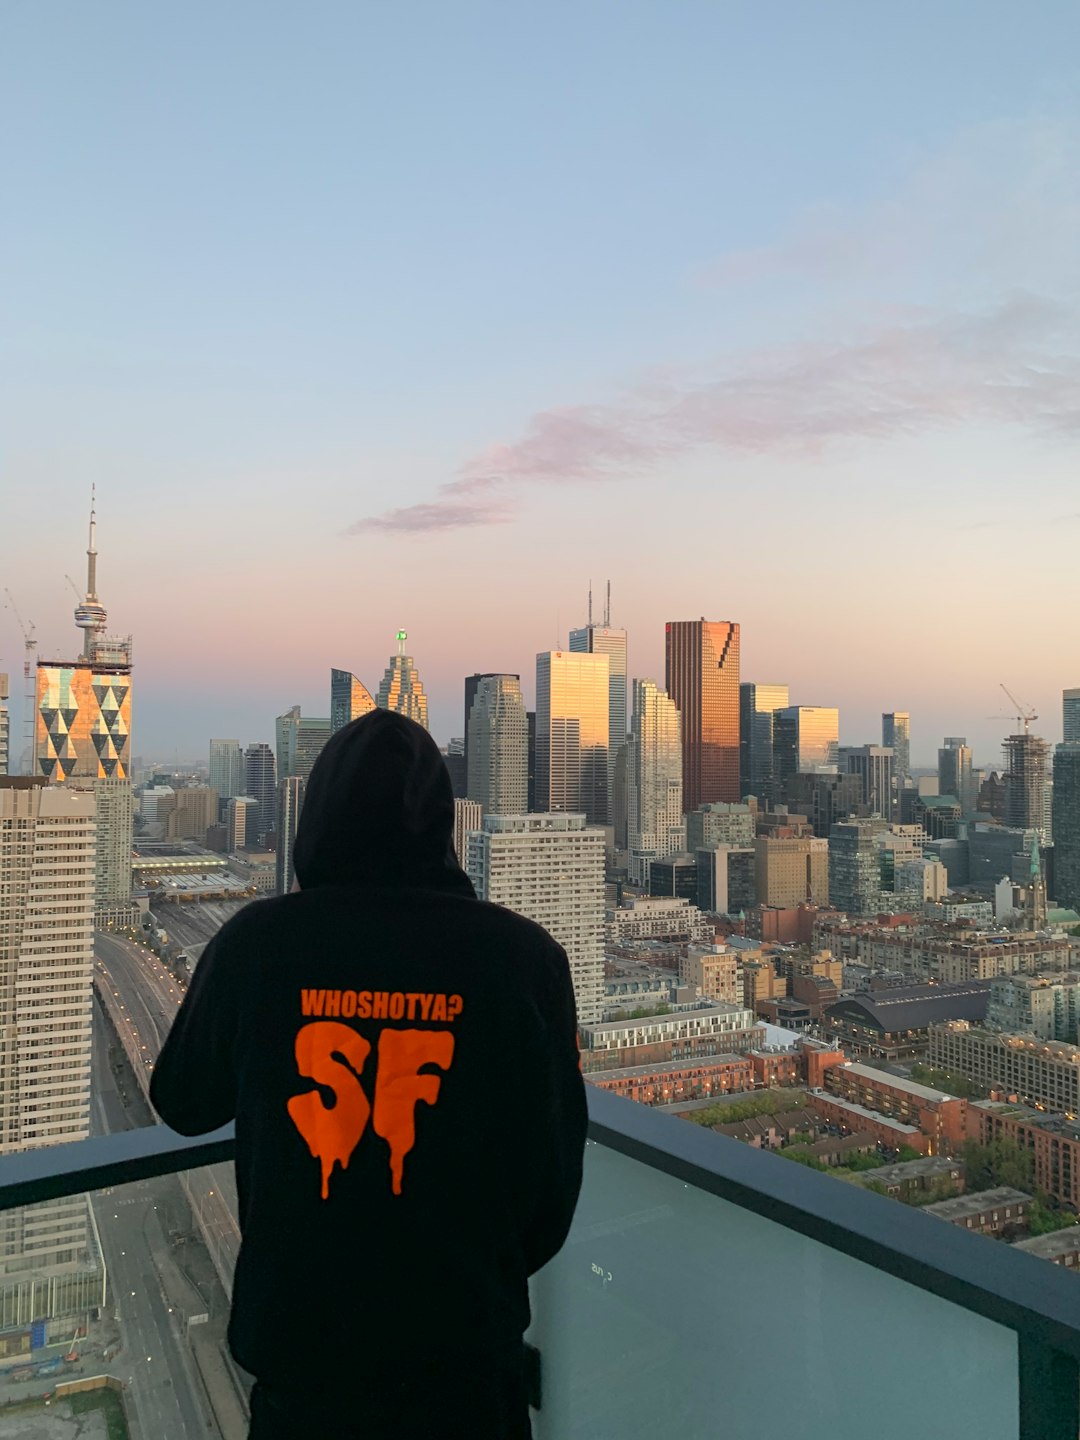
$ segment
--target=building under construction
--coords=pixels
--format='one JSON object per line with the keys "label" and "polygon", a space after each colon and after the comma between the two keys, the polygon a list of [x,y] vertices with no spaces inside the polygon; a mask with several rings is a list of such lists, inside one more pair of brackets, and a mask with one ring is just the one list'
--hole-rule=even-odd
{"label": "building under construction", "polygon": [[1050,745],[1045,739],[1025,732],[1008,736],[1004,741],[1005,779],[1004,804],[1004,822],[1006,826],[1019,829],[1033,828],[1045,835],[1045,809],[1049,771]]}

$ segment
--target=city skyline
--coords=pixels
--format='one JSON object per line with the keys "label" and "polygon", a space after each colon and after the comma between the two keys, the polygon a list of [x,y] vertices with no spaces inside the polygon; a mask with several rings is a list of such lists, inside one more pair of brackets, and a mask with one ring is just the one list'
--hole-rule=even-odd
{"label": "city skyline", "polygon": [[[152,652],[140,646],[140,672],[158,675],[160,686],[141,689],[139,722],[131,752],[146,761],[204,764],[210,739],[226,730],[240,730],[251,741],[274,740],[275,719],[286,707],[285,696],[307,716],[327,711],[326,665],[312,660],[310,650],[297,662],[296,679],[275,672],[273,688],[265,691],[270,712],[246,686],[231,700],[216,690],[205,695],[197,717],[206,734],[195,730],[189,711],[181,711],[183,729],[176,724],[177,710],[169,699],[170,686]],[[1001,769],[1005,739],[1018,728],[1009,724],[1010,702],[1001,700],[1001,684],[986,682],[985,701],[991,708],[982,719],[973,696],[965,713],[963,697],[945,713],[937,700],[924,713],[914,709],[912,765],[931,771],[949,731],[932,732],[926,723],[945,714],[974,738],[974,764],[979,768]],[[418,651],[416,667],[429,698],[429,727],[441,745],[464,734],[464,714],[458,694],[465,674],[449,671],[444,657],[425,665]],[[18,672],[21,634],[11,605],[0,607],[0,638],[7,632],[8,644],[4,663],[11,676],[9,708],[11,761],[17,767],[23,750],[23,690]],[[647,629],[639,644],[634,630],[626,626],[628,662],[627,681],[664,676],[664,620],[658,619]],[[1056,662],[1063,683],[1051,687],[1043,676],[1037,692],[1047,698],[1036,705],[1032,731],[1055,745],[1063,736],[1063,697],[1078,667]],[[874,744],[881,725],[882,713],[873,694],[850,706],[839,703],[840,745]],[[42,628],[34,621],[38,656],[74,649],[62,637],[73,632],[70,603],[60,594],[58,604],[63,607],[45,634],[57,640],[41,640]],[[374,692],[386,671],[388,643],[401,644],[396,631],[374,634],[367,649],[377,658],[368,669],[354,664],[360,682]],[[517,669],[484,673],[520,673],[522,693],[529,709],[535,708],[535,676],[530,674],[532,654],[518,654]],[[839,664],[834,678],[818,684],[833,704],[851,680],[851,670]],[[571,605],[561,619],[562,649],[568,651],[576,612]],[[743,651],[753,653],[753,629],[735,617],[741,627]],[[743,661],[741,678],[760,684],[777,683],[774,665],[770,680],[756,677]],[[803,668],[795,646],[785,673],[791,676]],[[124,590],[121,570],[114,575],[110,564],[110,589]],[[664,598],[652,596],[655,615],[666,614]],[[150,738],[144,738],[143,715],[150,712]],[[652,665],[636,660],[640,652],[652,655]],[[340,641],[329,643],[327,652],[341,650]],[[793,700],[792,705],[812,705],[821,701]],[[58,567],[65,566],[64,552],[57,551]],[[369,621],[364,627],[365,636],[374,628]],[[434,686],[429,683],[429,674],[438,677]],[[295,695],[304,687],[304,699]],[[515,653],[506,645],[502,653]]]}
{"label": "city skyline", "polygon": [[[460,677],[480,669],[529,675],[531,657],[582,623],[588,578],[612,577],[614,623],[629,632],[631,677],[660,678],[665,617],[730,614],[743,626],[743,677],[790,684],[793,703],[839,706],[843,743],[873,743],[881,711],[912,712],[916,762],[930,764],[944,735],[966,733],[982,765],[997,754],[1001,680],[1058,729],[1056,694],[1078,680],[1060,669],[1051,620],[1075,607],[1077,323],[1074,259],[1080,240],[1080,117],[1072,64],[1075,9],[1048,0],[1035,27],[1008,5],[967,0],[899,28],[886,14],[788,11],[781,46],[766,15],[746,7],[631,7],[621,27],[597,4],[549,6],[542,26],[488,5],[426,10],[424,26],[328,0],[323,24],[298,33],[281,5],[217,14],[199,3],[155,20],[123,6],[101,17],[64,5],[61,25],[31,5],[7,15],[0,65],[0,158],[19,216],[0,236],[6,506],[0,572],[47,653],[72,645],[65,573],[79,574],[85,501],[94,482],[110,610],[139,622],[139,753],[194,756],[211,733],[269,739],[268,724],[291,704],[325,715],[325,670],[343,664],[375,688],[397,627],[410,631],[440,740],[459,733]],[[959,644],[941,623],[940,588],[962,584],[969,624]],[[9,611],[0,611],[0,668],[17,672],[22,638]],[[212,705],[199,736],[183,731],[194,672]],[[231,540],[192,550],[192,525]],[[37,543],[48,496],[48,553]],[[807,565],[827,545],[834,564]]]}

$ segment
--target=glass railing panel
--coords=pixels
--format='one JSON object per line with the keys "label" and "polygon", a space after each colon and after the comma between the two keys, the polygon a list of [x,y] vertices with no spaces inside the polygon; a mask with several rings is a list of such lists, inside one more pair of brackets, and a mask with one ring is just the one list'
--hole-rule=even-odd
{"label": "glass railing panel", "polygon": [[543,1409],[536,1425],[537,1440],[711,1440],[720,1436],[797,1436],[805,1440],[909,1440],[912,1434],[979,1436],[981,1440],[1017,1440],[1019,1429],[1018,1354],[1015,1333],[828,1247],[591,1141],[588,1147],[584,1188],[568,1245],[534,1281],[532,1340],[543,1354]]}
{"label": "glass railing panel", "polygon": [[101,1415],[75,1434],[162,1440],[243,1440],[247,1432],[247,1381],[229,1358],[224,1340],[229,1304],[213,1249],[223,1233],[220,1214],[213,1212],[207,1225],[189,1196],[201,1197],[223,1165],[177,1173],[0,1212],[0,1435],[67,1435],[56,1419]]}

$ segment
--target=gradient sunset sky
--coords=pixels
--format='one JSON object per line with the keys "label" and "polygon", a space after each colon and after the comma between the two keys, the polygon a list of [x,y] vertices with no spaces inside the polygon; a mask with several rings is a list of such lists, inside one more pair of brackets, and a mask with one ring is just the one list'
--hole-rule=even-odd
{"label": "gradient sunset sky", "polygon": [[[99,487],[100,590],[114,629],[136,638],[135,752],[161,760],[203,758],[210,735],[272,740],[274,716],[294,703],[325,715],[330,666],[350,667],[375,689],[399,625],[408,629],[440,742],[462,731],[461,676],[473,670],[519,670],[531,698],[535,655],[584,621],[587,583],[613,582],[613,619],[630,630],[630,672],[663,680],[663,621],[701,616],[742,622],[743,679],[788,681],[795,703],[840,705],[843,741],[877,740],[882,709],[910,709],[915,762],[931,762],[943,734],[968,734],[980,763],[997,763],[1006,683],[1043,717],[1035,729],[1059,740],[1061,687],[1080,685],[1080,17],[1075,0],[908,0],[509,3],[210,0],[167,6],[136,0],[0,0],[0,579],[37,626],[43,654],[75,650],[67,572],[82,585],[89,486]],[[17,690],[23,643],[10,611],[0,609],[0,661]]]}

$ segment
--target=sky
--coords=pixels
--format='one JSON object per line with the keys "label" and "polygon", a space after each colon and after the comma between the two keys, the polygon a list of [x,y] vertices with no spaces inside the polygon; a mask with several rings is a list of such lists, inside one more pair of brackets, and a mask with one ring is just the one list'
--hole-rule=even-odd
{"label": "sky", "polygon": [[[612,581],[612,619],[629,630],[630,673],[663,680],[663,622],[700,616],[742,623],[743,679],[789,682],[793,703],[839,705],[844,743],[878,740],[882,710],[911,710],[913,760],[931,764],[944,734],[967,734],[979,763],[997,763],[1012,690],[1058,740],[1061,688],[1080,685],[1080,13],[1072,1],[846,0],[482,3],[237,0],[148,7],[139,0],[0,0],[0,577],[48,655],[74,650],[70,577],[83,585],[89,488],[98,486],[99,589],[114,632],[135,635],[134,752],[161,761],[202,759],[211,735],[272,740],[273,718],[293,704],[327,714],[329,667],[351,668],[374,690],[402,626],[431,699],[431,728],[441,742],[462,731],[462,675],[475,670],[515,670],[531,696],[536,655],[584,621],[588,586]],[[21,670],[22,634],[10,608],[0,609],[0,669]]]}

